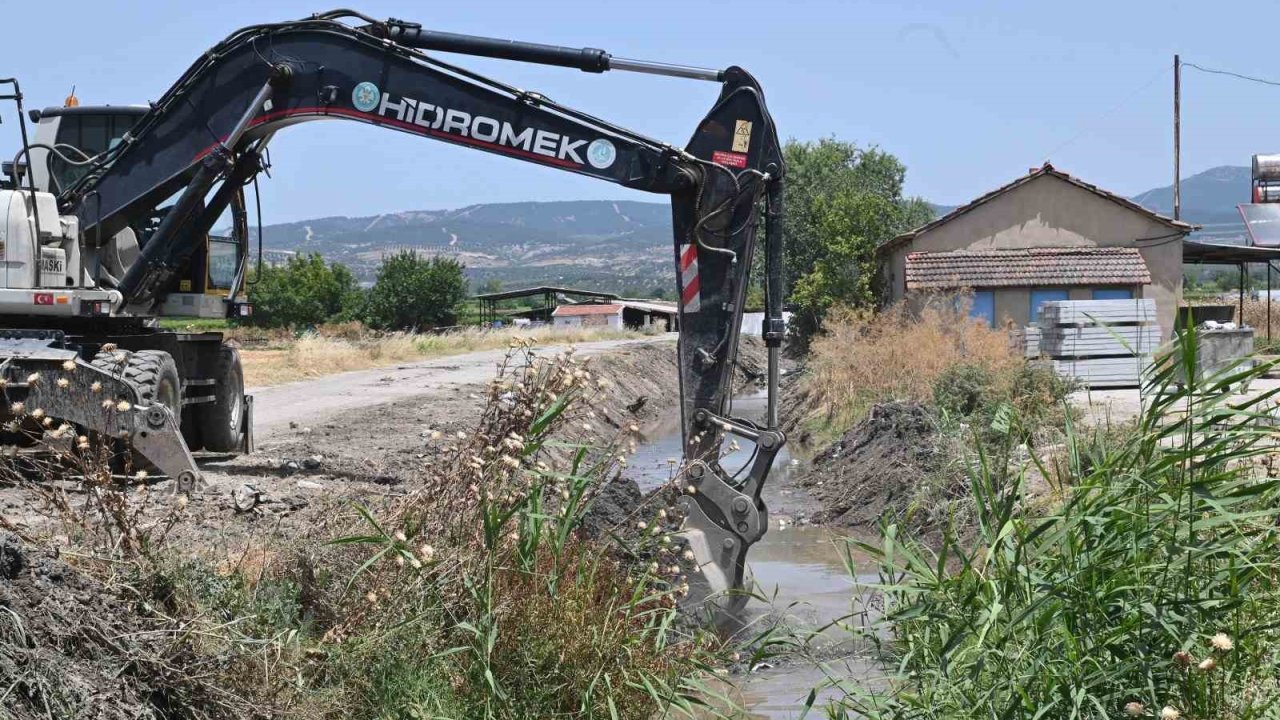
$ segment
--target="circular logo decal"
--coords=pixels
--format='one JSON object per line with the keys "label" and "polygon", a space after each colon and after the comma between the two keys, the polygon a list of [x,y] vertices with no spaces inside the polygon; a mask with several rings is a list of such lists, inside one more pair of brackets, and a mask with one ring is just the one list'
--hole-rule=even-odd
{"label": "circular logo decal", "polygon": [[615,162],[616,156],[616,149],[612,142],[606,139],[601,138],[593,141],[588,145],[587,151],[587,159],[591,166],[598,169],[604,169],[609,167]]}
{"label": "circular logo decal", "polygon": [[362,82],[355,86],[352,93],[352,102],[356,109],[365,112],[373,111],[377,106],[380,100],[381,92],[375,84],[367,82]]}

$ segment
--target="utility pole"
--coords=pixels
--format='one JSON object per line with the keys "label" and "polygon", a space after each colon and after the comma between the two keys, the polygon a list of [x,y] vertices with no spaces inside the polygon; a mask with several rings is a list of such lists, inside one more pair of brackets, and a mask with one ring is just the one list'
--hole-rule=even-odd
{"label": "utility pole", "polygon": [[1174,111],[1173,115],[1174,147],[1173,216],[1174,220],[1180,220],[1180,209],[1181,205],[1180,194],[1180,56],[1175,53],[1174,60]]}

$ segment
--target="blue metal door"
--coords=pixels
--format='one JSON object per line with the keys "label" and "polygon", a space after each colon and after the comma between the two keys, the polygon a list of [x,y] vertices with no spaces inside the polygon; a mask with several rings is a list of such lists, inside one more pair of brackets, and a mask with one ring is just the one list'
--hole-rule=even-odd
{"label": "blue metal door", "polygon": [[1039,319],[1039,311],[1042,303],[1050,301],[1064,301],[1069,299],[1069,294],[1067,289],[1064,288],[1032,289],[1030,299],[1030,324],[1037,324]]}
{"label": "blue metal door", "polygon": [[990,327],[994,327],[995,318],[994,309],[994,293],[991,291],[978,291],[973,293],[972,304],[970,311],[970,316],[976,319],[981,319]]}

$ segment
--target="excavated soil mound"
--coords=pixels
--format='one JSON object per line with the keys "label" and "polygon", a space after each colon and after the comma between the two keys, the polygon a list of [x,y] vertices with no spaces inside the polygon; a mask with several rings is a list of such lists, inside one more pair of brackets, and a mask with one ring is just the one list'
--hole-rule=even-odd
{"label": "excavated soil mound", "polygon": [[579,532],[590,538],[603,538],[616,529],[624,528],[630,522],[634,522],[634,517],[644,499],[637,483],[631,479],[620,477],[602,484],[597,495],[582,519]]}
{"label": "excavated soil mound", "polygon": [[190,696],[184,659],[171,646],[172,636],[148,633],[157,628],[131,610],[131,605],[98,582],[44,552],[33,549],[11,533],[0,531],[0,717],[18,720],[60,718],[103,720],[188,717],[180,708],[192,708],[198,700]]}
{"label": "excavated soil mound", "polygon": [[922,482],[937,469],[941,460],[937,445],[936,421],[924,406],[912,403],[892,402],[874,405],[868,417],[815,457],[807,470],[797,482],[808,489],[823,507],[817,521],[852,526],[873,525],[885,514],[899,515],[908,509]]}

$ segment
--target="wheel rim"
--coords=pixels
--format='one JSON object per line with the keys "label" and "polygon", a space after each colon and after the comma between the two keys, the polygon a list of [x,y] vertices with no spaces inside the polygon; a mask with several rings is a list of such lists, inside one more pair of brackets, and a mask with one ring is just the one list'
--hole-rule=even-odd
{"label": "wheel rim", "polygon": [[155,398],[155,402],[167,408],[176,417],[180,410],[181,406],[179,398],[180,394],[177,389],[170,382],[163,382],[158,389]]}
{"label": "wheel rim", "polygon": [[242,393],[236,393],[232,396],[229,408],[229,417],[228,421],[230,429],[235,432],[240,429]]}

